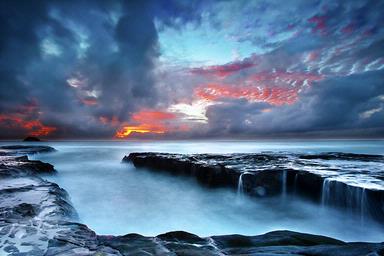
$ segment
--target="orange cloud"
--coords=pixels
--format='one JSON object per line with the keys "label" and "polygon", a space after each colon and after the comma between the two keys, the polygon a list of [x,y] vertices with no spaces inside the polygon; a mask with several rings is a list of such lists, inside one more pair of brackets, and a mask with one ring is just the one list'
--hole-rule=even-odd
{"label": "orange cloud", "polygon": [[132,114],[131,119],[131,123],[124,123],[120,128],[115,134],[115,137],[120,138],[125,138],[135,133],[139,133],[143,134],[147,133],[152,134],[163,134],[168,132],[181,131],[185,131],[189,129],[189,127],[185,125],[178,123],[177,115],[173,113],[160,111],[143,110]]}
{"label": "orange cloud", "polygon": [[81,99],[81,101],[84,105],[91,106],[97,105],[98,103],[96,98],[84,98],[86,99]]}
{"label": "orange cloud", "polygon": [[0,126],[9,129],[24,130],[25,135],[32,136],[46,136],[58,129],[56,127],[44,125],[39,119],[40,112],[38,103],[34,98],[27,103],[20,106],[12,113],[0,113]]}
{"label": "orange cloud", "polygon": [[293,73],[281,71],[276,71],[274,72],[263,72],[251,75],[242,81],[240,85],[219,84],[215,83],[206,84],[199,86],[195,89],[195,95],[200,98],[210,101],[216,101],[222,99],[245,99],[249,101],[265,102],[274,105],[294,104],[298,99],[300,90],[304,86],[309,86],[312,82],[321,80],[324,76],[320,75],[307,73]]}
{"label": "orange cloud", "polygon": [[275,105],[292,104],[297,101],[298,97],[298,88],[290,88],[272,87],[274,88],[251,86],[235,86],[227,85],[209,84],[196,88],[195,93],[198,97],[211,101],[215,101],[223,98],[246,99],[249,101],[253,101],[266,102],[270,104]]}
{"label": "orange cloud", "polygon": [[166,127],[162,125],[161,125],[141,124],[137,126],[124,126],[117,131],[115,135],[118,138],[124,138],[128,137],[133,133],[149,133],[162,134],[166,132]]}
{"label": "orange cloud", "polygon": [[43,125],[40,120],[24,120],[22,114],[12,113],[14,114],[0,114],[0,126],[2,126],[11,129],[21,129],[25,130],[27,135],[34,136],[46,136],[58,129],[55,127]]}
{"label": "orange cloud", "polygon": [[116,126],[119,125],[120,121],[118,120],[117,116],[112,116],[111,118],[106,116],[100,116],[99,119],[100,122],[104,125]]}
{"label": "orange cloud", "polygon": [[131,119],[136,122],[143,122],[160,121],[174,119],[176,118],[176,115],[173,113],[157,111],[144,110],[133,114]]}

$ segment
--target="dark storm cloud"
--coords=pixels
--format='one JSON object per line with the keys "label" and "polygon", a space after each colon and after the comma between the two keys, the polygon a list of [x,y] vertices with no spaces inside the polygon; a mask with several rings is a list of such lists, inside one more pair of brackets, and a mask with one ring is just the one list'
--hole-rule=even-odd
{"label": "dark storm cloud", "polygon": [[210,123],[210,135],[225,136],[282,136],[286,135],[305,136],[331,136],[335,134],[342,137],[357,136],[380,137],[384,135],[384,88],[383,83],[384,71],[374,71],[369,73],[354,75],[347,77],[338,77],[321,81],[305,91],[301,96],[301,100],[295,104],[281,107],[272,106],[264,103],[250,103],[235,101],[213,106],[208,109],[208,115]]}
{"label": "dark storm cloud", "polygon": [[[173,1],[20,1],[1,1],[0,6],[0,115],[2,137],[16,137],[41,128],[33,123],[40,122],[41,126],[56,127],[54,137],[111,137],[115,132],[117,123],[129,120],[131,113],[143,106],[150,107],[157,105],[157,90],[154,85],[153,71],[154,63],[159,55],[158,36],[155,21],[161,26],[180,26],[186,22],[198,22],[200,4]],[[36,102],[37,107],[28,112],[21,113],[18,109],[22,106],[27,106],[31,101]]]}
{"label": "dark storm cloud", "polygon": [[[132,122],[132,116],[157,111],[160,116],[179,103],[192,104],[199,100],[208,100],[207,125],[197,122],[184,124],[182,120],[194,120],[195,116],[184,116],[178,112],[172,120],[142,123],[136,125],[169,129],[168,137],[257,136],[312,133],[332,135],[341,133],[353,136],[383,136],[383,105],[384,33],[382,27],[384,17],[380,11],[384,4],[380,1],[295,1],[283,6],[280,1],[87,1],[0,1],[0,138],[14,138],[31,134],[56,138],[111,138],[119,128]],[[171,28],[180,33],[188,26],[190,30],[211,29],[220,34],[226,31],[224,39],[239,43],[250,43],[259,51],[229,63],[191,68],[162,60],[160,41],[161,33]],[[202,121],[201,107],[188,109]],[[196,55],[204,52],[203,45],[196,45]],[[226,49],[217,40],[218,49]],[[182,128],[168,127],[168,122]]]}
{"label": "dark storm cloud", "polygon": [[36,33],[37,28],[42,24],[48,21],[46,14],[46,9],[44,4],[27,2],[23,6],[19,6],[15,1],[1,1],[0,6],[0,52],[1,56],[0,65],[0,81],[1,85],[0,98],[1,109],[8,107],[14,103],[18,103],[23,102],[26,98],[28,93],[25,91],[25,87],[22,81],[17,77],[25,71],[27,65],[35,58],[39,58],[39,39]]}

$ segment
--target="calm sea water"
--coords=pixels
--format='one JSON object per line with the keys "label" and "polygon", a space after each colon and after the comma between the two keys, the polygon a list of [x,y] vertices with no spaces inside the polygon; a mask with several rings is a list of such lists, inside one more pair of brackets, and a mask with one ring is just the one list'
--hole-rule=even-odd
{"label": "calm sea water", "polygon": [[[158,173],[143,169],[136,169],[132,165],[121,163],[123,156],[133,152],[149,151],[183,153],[240,153],[270,151],[277,152],[282,151],[308,153],[332,151],[377,154],[384,154],[384,141],[342,141],[332,140],[298,141],[288,140],[286,141],[207,141],[135,142],[101,141],[56,142],[42,143],[57,148],[57,152],[35,156],[33,157],[53,164],[58,171],[58,175],[46,177],[68,191],[74,206],[78,211],[81,221],[100,234],[121,235],[134,232],[146,235],[154,235],[175,230],[183,230],[202,236],[239,233],[246,235],[255,235],[278,229],[286,229],[330,236],[348,241],[384,241],[384,230],[378,224],[366,221],[362,223],[360,218],[353,216],[347,216],[343,213],[291,197],[281,198],[258,199],[243,197],[239,198],[235,191],[228,189],[209,189],[201,187],[193,178],[176,177],[163,173]],[[15,144],[9,142],[0,144]]]}

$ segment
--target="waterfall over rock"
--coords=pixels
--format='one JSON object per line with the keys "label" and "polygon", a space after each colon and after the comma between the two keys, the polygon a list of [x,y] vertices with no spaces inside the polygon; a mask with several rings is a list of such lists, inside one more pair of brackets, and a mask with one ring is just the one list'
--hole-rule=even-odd
{"label": "waterfall over rock", "polygon": [[344,208],[349,212],[353,214],[359,215],[363,223],[365,218],[369,216],[372,209],[381,208],[380,203],[376,202],[372,196],[371,203],[373,205],[367,205],[369,204],[366,193],[366,188],[359,187],[355,186],[347,185],[339,181],[330,179],[324,179],[322,189],[321,205],[324,207],[331,207]]}
{"label": "waterfall over rock", "polygon": [[287,172],[285,169],[282,173],[282,198],[285,199],[287,194]]}
{"label": "waterfall over rock", "polygon": [[[335,153],[331,152],[318,154],[299,154],[288,153],[236,154],[227,155],[197,154],[192,155],[157,153],[133,153],[122,160],[131,162],[138,167],[142,166],[182,173],[196,177],[198,182],[213,187],[231,187],[236,190],[239,197],[246,194],[252,197],[274,197],[279,196],[284,199],[291,194],[295,196],[304,197],[325,207],[337,208],[361,217],[362,222],[367,218],[378,220],[381,224],[384,220],[384,157],[380,155],[370,155],[346,153]],[[365,175],[369,172],[373,175]]]}

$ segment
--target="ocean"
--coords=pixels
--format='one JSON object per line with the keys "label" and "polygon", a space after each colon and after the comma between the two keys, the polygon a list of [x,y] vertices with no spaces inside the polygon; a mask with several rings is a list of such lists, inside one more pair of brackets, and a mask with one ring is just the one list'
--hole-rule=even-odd
{"label": "ocean", "polygon": [[[72,202],[79,215],[80,221],[88,226],[99,234],[122,235],[129,233],[137,233],[150,236],[176,230],[182,230],[202,236],[231,234],[256,235],[275,230],[290,230],[330,236],[347,241],[361,241],[380,242],[384,240],[384,232],[383,225],[372,221],[362,221],[359,217],[292,196],[269,198],[250,198],[246,196],[239,197],[235,190],[227,189],[211,189],[199,185],[193,177],[175,176],[166,173],[154,172],[144,169],[136,169],[133,165],[121,162],[122,158],[132,152],[210,153],[249,153],[272,152],[304,153],[339,152],[374,154],[384,155],[384,140],[300,140],[264,141],[148,141],[143,142],[131,141],[71,141],[43,142],[38,144],[53,146],[57,152],[37,155],[31,157],[53,164],[58,174],[43,177],[58,184],[68,192]],[[370,176],[369,170],[360,173],[355,171],[351,179],[357,184],[361,181],[362,187]],[[384,171],[382,166],[374,166],[375,172]],[[31,143],[2,142],[1,145]],[[382,185],[378,179],[378,186]]]}

